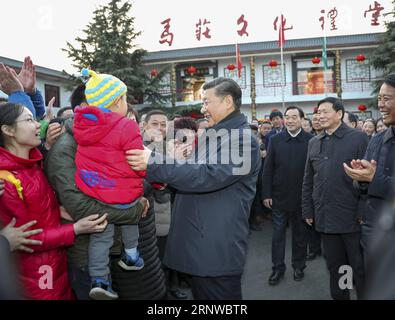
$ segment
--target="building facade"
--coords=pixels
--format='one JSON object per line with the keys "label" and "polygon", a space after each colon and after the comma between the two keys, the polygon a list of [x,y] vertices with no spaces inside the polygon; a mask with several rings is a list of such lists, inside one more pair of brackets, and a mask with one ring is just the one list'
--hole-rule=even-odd
{"label": "building facade", "polygon": [[[163,93],[169,97],[169,106],[199,105],[202,86],[205,82],[220,76],[232,78],[238,82],[243,91],[242,104],[242,111],[250,119],[254,117],[261,119],[268,117],[272,109],[284,110],[288,105],[296,105],[302,108],[308,115],[312,113],[318,101],[327,96],[341,97],[347,110],[357,114],[360,118],[376,117],[378,113],[376,108],[369,108],[369,102],[373,97],[372,93],[373,89],[372,82],[380,76],[370,65],[370,54],[381,42],[381,33],[365,34],[328,37],[326,41],[327,67],[322,56],[324,38],[315,38],[286,40],[283,55],[283,66],[281,66],[280,50],[277,41],[272,41],[240,44],[239,47],[242,64],[240,79],[238,75],[235,45],[227,45],[152,52],[144,59],[147,70],[153,76],[165,66],[171,65],[171,71],[163,80]],[[366,106],[368,110],[361,112],[361,106]]]}

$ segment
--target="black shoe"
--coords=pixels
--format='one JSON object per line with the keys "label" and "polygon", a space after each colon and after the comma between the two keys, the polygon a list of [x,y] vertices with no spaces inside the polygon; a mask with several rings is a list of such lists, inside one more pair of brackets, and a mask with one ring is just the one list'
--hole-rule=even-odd
{"label": "black shoe", "polygon": [[306,259],[308,261],[314,260],[317,256],[321,256],[321,252],[311,252],[307,254]]}
{"label": "black shoe", "polygon": [[296,269],[294,270],[294,274],[293,276],[295,281],[301,281],[304,277],[304,271],[301,269]]}
{"label": "black shoe", "polygon": [[170,289],[169,291],[170,295],[176,299],[186,299],[188,298],[187,294],[186,294],[178,289]]}
{"label": "black shoe", "polygon": [[269,278],[269,285],[273,285],[271,286],[277,285],[284,276],[284,272],[277,271],[273,271]]}

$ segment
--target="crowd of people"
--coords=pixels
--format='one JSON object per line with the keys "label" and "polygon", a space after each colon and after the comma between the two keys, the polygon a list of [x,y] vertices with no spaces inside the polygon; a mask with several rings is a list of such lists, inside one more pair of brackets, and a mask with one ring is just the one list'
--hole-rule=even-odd
{"label": "crowd of people", "polygon": [[366,273],[376,266],[368,263],[376,226],[385,207],[391,205],[395,136],[395,74],[384,78],[377,100],[382,118],[359,120],[356,115],[345,110],[341,100],[329,97],[318,102],[311,119],[297,106],[288,106],[284,112],[273,110],[266,121],[248,120],[240,111],[242,93],[237,83],[227,78],[214,79],[203,86],[201,118],[197,120],[179,115],[170,118],[162,109],[139,114],[127,101],[127,86],[114,76],[83,69],[81,75],[83,82],[74,89],[70,99],[71,106],[62,108],[54,115],[53,100],[45,107],[42,95],[36,87],[35,66],[27,56],[19,74],[0,63],[0,89],[9,96],[0,106],[0,266],[16,276],[0,277],[0,298],[104,300],[123,299],[187,299],[187,294],[180,289],[182,283],[191,288],[194,300],[242,299],[241,283],[250,232],[261,231],[265,218],[270,219],[273,226],[271,258],[273,268],[267,280],[272,287],[281,281],[286,271],[285,251],[287,226],[292,230],[292,267],[294,281],[303,281],[307,261],[324,254],[330,276],[329,290],[333,299],[350,299],[349,287],[339,286],[343,266],[351,266],[358,298],[375,297],[367,289]]}

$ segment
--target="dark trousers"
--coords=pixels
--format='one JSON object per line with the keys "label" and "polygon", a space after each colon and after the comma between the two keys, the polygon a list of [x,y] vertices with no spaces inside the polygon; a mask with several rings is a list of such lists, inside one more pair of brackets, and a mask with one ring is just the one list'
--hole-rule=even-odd
{"label": "dark trousers", "polygon": [[70,284],[73,290],[77,300],[90,300],[89,294],[91,287],[91,278],[90,278],[88,266],[84,267],[79,267],[73,266],[69,264],[68,267],[68,273]]}
{"label": "dark trousers", "polygon": [[321,253],[321,237],[320,233],[316,231],[314,227],[307,226],[308,232],[308,252],[311,253]]}
{"label": "dark trousers", "polygon": [[361,226],[361,245],[364,258],[365,258],[366,253],[369,245],[370,245],[373,231],[373,226],[372,222],[368,221],[365,221]]}
{"label": "dark trousers", "polygon": [[[179,273],[176,271],[169,268],[162,263],[162,268],[165,274],[166,290],[167,294],[170,290],[176,289],[180,284],[179,277]],[[166,245],[168,236],[160,236],[162,237],[157,236],[157,244],[159,251],[159,257],[161,261],[163,261]]]}
{"label": "dark trousers", "polygon": [[292,229],[292,267],[295,269],[304,269],[306,266],[307,244],[308,231],[306,225],[302,219],[301,212],[286,213],[278,210],[273,210],[272,215],[273,225],[272,248],[272,255],[273,271],[285,272],[286,268],[285,262],[286,230],[287,219],[289,215]]}
{"label": "dark trousers", "polygon": [[242,300],[241,283],[241,275],[236,275],[232,276],[210,277],[205,277],[191,276],[192,284],[192,293],[195,300]]}
{"label": "dark trousers", "polygon": [[360,244],[360,233],[339,234],[322,234],[323,247],[326,257],[327,266],[330,273],[330,289],[331,295],[334,300],[350,300],[349,289],[341,289],[339,285],[339,280],[344,274],[339,272],[339,268],[342,266],[351,266],[353,273],[353,277],[356,287],[357,297],[361,298],[363,293],[364,279],[364,265],[362,256],[362,252]]}

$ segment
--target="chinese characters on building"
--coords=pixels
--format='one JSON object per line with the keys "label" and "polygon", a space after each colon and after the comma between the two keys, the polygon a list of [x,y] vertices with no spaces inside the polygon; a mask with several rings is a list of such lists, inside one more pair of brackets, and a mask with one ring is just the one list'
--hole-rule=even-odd
{"label": "chinese characters on building", "polygon": [[[320,9],[320,15],[318,19],[321,30],[335,31],[338,30],[337,22],[342,13],[336,6],[332,8]],[[201,41],[203,39],[211,39],[213,33],[216,34],[211,25],[212,20],[207,17],[200,18],[195,24],[195,37],[197,41]],[[368,8],[363,8],[362,12],[364,18],[369,22],[371,26],[379,26],[380,24],[379,19],[384,8],[379,2],[375,1],[370,4]],[[160,22],[163,27],[159,42],[161,44],[167,44],[168,46],[172,46],[175,34],[171,30],[172,26],[170,23],[172,18],[168,18]],[[285,38],[285,31],[293,29],[293,25],[289,27],[286,26],[286,19],[283,14],[275,18],[273,24],[275,31],[278,31],[279,37],[279,45],[284,44]],[[235,37],[241,38],[245,36],[248,37],[250,34],[248,28],[249,23],[244,14],[241,14],[235,22]]]}
{"label": "chinese characters on building", "polygon": [[319,19],[320,23],[321,21],[321,25],[320,25],[322,30],[325,30],[325,26],[326,18],[330,19],[330,31],[337,30],[336,21],[337,16],[338,18],[338,11],[336,7],[335,7],[330,10],[329,10],[327,14],[326,13],[325,9],[320,10],[322,15]]}
{"label": "chinese characters on building", "polygon": [[370,5],[368,10],[365,11],[364,16],[366,19],[368,13],[372,12],[372,15],[371,26],[378,26],[381,24],[377,21],[380,16],[381,11],[384,10],[384,7],[380,6],[382,5],[376,1],[374,3],[374,7],[371,6],[373,5]]}

